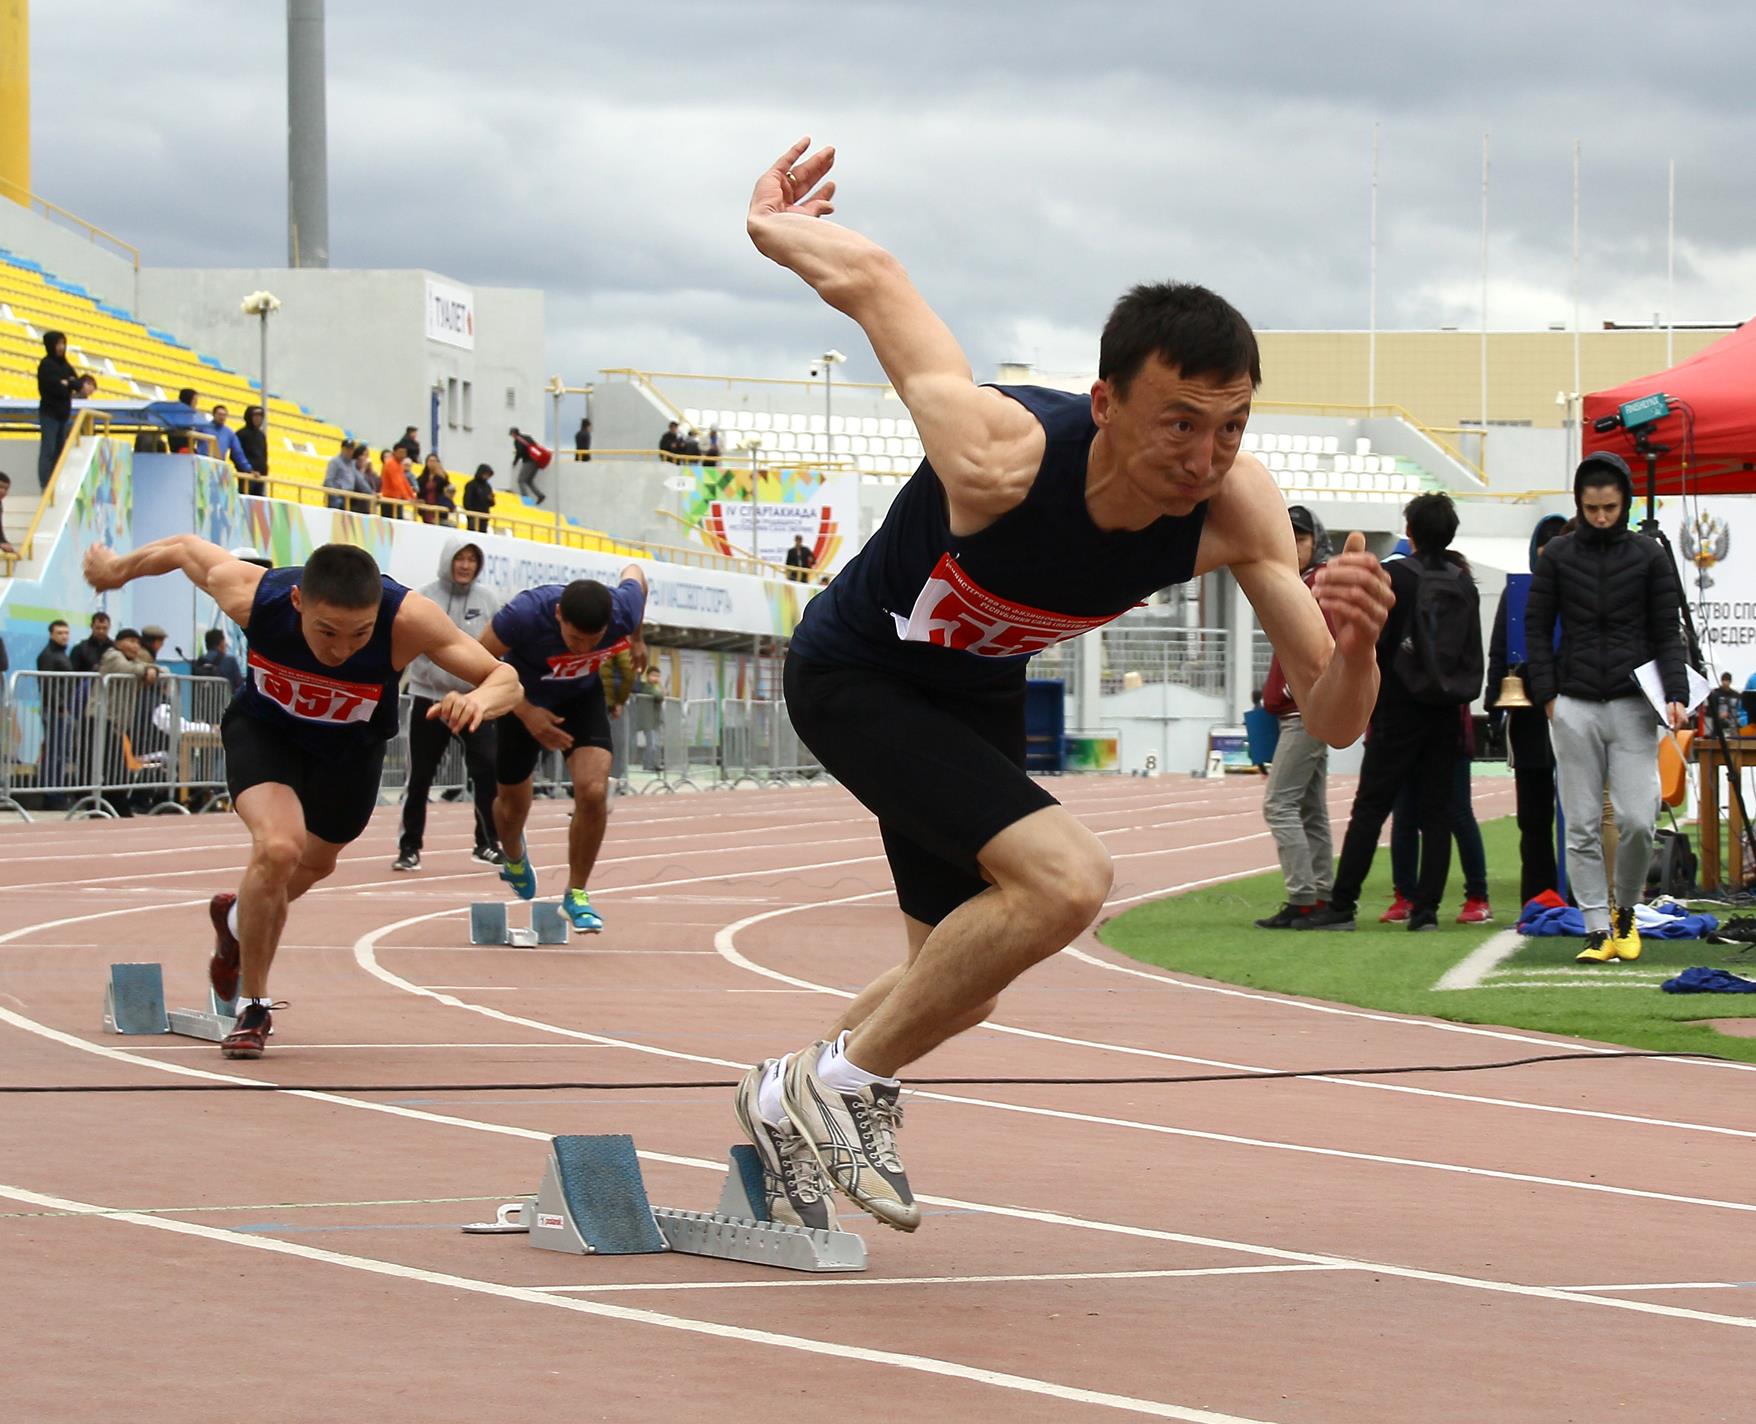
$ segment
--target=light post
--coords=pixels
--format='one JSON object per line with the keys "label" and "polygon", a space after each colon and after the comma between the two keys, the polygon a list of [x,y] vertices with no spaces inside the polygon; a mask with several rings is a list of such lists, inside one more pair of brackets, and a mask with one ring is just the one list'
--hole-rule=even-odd
{"label": "light post", "polygon": [[829,459],[834,457],[832,425],[832,386],[834,366],[846,362],[847,356],[832,348],[823,353],[819,359],[822,365],[825,382],[825,449]]}
{"label": "light post", "polygon": [[762,557],[759,544],[758,454],[761,447],[760,437],[753,434],[743,441],[740,447],[748,452],[750,457],[751,521],[752,525],[750,545],[750,554],[759,561]]}
{"label": "light post", "polygon": [[268,291],[258,290],[247,295],[241,302],[240,309],[244,314],[258,317],[260,329],[259,368],[259,390],[260,402],[263,412],[263,426],[265,433],[268,426],[267,346],[268,317],[281,306],[281,301]]}

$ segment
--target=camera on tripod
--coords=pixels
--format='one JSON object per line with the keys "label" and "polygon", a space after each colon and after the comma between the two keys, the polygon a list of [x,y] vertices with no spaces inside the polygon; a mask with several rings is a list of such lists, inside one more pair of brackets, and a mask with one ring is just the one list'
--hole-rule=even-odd
{"label": "camera on tripod", "polygon": [[1654,393],[1623,404],[1614,414],[1598,417],[1593,422],[1593,429],[1600,434],[1608,434],[1617,429],[1625,429],[1638,440],[1651,426],[1671,413],[1671,403],[1664,393]]}

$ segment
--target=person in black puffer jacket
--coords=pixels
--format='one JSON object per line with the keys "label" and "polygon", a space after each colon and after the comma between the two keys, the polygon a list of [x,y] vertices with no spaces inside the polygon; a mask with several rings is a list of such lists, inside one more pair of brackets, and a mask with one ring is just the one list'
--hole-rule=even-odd
{"label": "person in black puffer jacket", "polygon": [[[1688,694],[1677,576],[1665,548],[1628,527],[1634,485],[1627,463],[1613,454],[1596,453],[1583,460],[1574,479],[1578,529],[1550,540],[1535,567],[1526,610],[1527,683],[1530,700],[1547,711],[1556,758],[1559,795],[1567,826],[1565,851],[1570,889],[1583,914],[1588,941],[1579,958],[1591,963],[1639,956],[1633,910],[1645,886],[1659,798],[1656,715],[1632,676],[1637,666],[1657,661],[1671,726],[1682,726]],[[1604,861],[1601,808],[1606,778],[1618,831],[1613,924]],[[1558,652],[1553,638],[1557,618],[1561,629]]]}
{"label": "person in black puffer jacket", "polygon": [[266,477],[269,472],[269,458],[265,422],[265,411],[262,406],[252,404],[245,409],[243,424],[235,434],[256,477],[239,476],[240,494],[261,495],[266,493]]}

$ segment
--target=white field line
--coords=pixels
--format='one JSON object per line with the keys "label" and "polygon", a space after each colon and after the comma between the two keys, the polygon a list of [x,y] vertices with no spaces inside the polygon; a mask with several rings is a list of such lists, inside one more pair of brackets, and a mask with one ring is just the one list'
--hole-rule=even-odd
{"label": "white field line", "polygon": [[1516,929],[1507,929],[1492,935],[1446,972],[1433,987],[1437,990],[1465,990],[1478,987],[1484,978],[1515,953],[1525,941]]}

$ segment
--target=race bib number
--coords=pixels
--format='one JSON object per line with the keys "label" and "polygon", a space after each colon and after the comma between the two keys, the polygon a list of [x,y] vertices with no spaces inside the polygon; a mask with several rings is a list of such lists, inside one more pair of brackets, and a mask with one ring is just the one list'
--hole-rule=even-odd
{"label": "race bib number", "polygon": [[947,553],[940,558],[916,600],[908,618],[892,613],[899,638],[991,657],[1030,655],[1110,622],[1121,613],[1098,616],[1061,614],[1007,601],[977,585]]}
{"label": "race bib number", "polygon": [[351,683],[281,666],[252,650],[248,656],[249,669],[256,691],[292,716],[312,723],[345,724],[369,721],[378,709],[382,690],[379,685]]}
{"label": "race bib number", "polygon": [[586,679],[596,673],[604,663],[629,647],[629,638],[625,636],[614,644],[578,654],[566,652],[548,658],[549,671],[542,680],[546,682]]}

